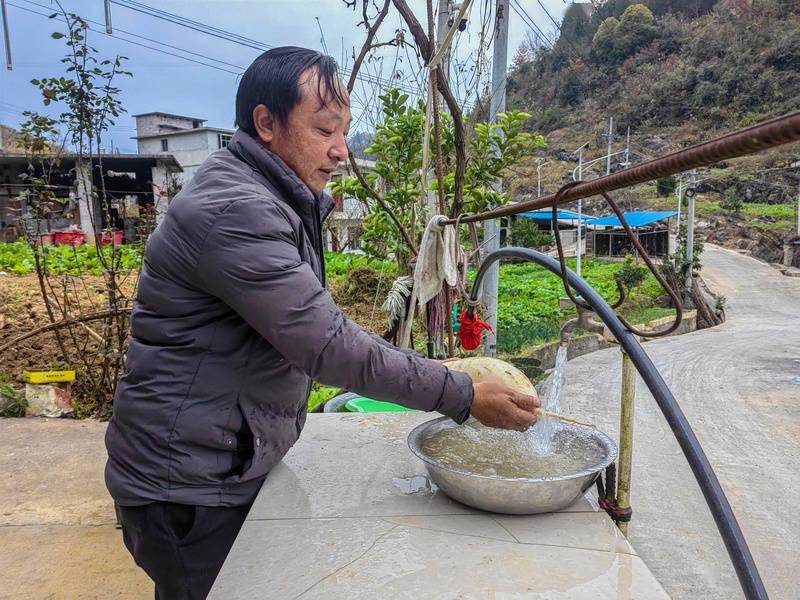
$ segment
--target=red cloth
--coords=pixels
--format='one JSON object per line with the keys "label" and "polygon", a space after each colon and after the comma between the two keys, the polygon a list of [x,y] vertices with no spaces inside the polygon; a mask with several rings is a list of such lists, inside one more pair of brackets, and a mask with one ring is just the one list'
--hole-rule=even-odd
{"label": "red cloth", "polygon": [[458,320],[461,325],[459,329],[458,336],[460,340],[462,348],[466,350],[474,350],[480,345],[482,336],[483,329],[487,329],[492,330],[491,326],[486,322],[481,320],[476,316],[469,317],[468,310],[461,314]]}

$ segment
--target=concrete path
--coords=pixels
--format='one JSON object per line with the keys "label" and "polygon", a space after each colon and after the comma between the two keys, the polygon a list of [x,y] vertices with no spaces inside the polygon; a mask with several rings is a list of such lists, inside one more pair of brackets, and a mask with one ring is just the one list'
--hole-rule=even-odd
{"label": "concrete path", "polygon": [[113,505],[104,485],[103,472],[106,456],[103,440],[106,424],[98,422],[49,419],[0,419],[0,550],[0,599],[101,599],[114,598],[137,599],[153,598],[153,587],[149,579],[135,564],[123,545],[121,532],[115,528]]}
{"label": "concrete path", "polygon": [[[800,598],[800,511],[795,504],[800,493],[800,280],[785,277],[763,262],[718,247],[705,246],[703,275],[713,289],[727,297],[727,321],[721,327],[646,343],[645,347],[683,408],[728,495],[772,598]],[[632,497],[634,514],[630,541],[668,592],[675,598],[727,599],[741,597],[740,588],[705,502],[679,447],[651,395],[640,380],[638,387]],[[567,412],[592,420],[608,434],[618,435],[620,352],[611,348],[568,362],[563,402]]]}

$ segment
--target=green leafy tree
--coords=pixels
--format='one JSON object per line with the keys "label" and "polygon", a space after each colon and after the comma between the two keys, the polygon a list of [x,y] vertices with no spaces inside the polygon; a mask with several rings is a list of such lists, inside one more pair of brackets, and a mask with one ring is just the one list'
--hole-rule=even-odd
{"label": "green leafy tree", "polygon": [[627,254],[625,258],[625,262],[622,268],[617,272],[616,276],[623,284],[629,293],[634,290],[645,281],[649,272],[645,266],[635,263],[631,254]]}
{"label": "green leafy tree", "polygon": [[656,183],[656,187],[658,195],[666,197],[674,193],[677,186],[677,182],[674,176],[659,178]]}
{"label": "green leafy tree", "polygon": [[[356,198],[367,208],[367,215],[364,220],[363,249],[371,257],[384,258],[390,253],[394,254],[400,273],[407,273],[412,252],[397,223],[418,243],[424,229],[427,193],[438,190],[438,182],[434,178],[425,190],[422,179],[425,107],[421,101],[410,103],[408,95],[391,88],[381,95],[383,119],[377,126],[373,144],[364,151],[375,158],[375,167],[364,175],[365,182],[356,177],[346,177],[332,184],[332,191]],[[477,123],[468,148],[468,159],[464,184],[464,212],[478,212],[509,202],[509,195],[492,187],[501,182],[506,171],[545,143],[543,137],[522,131],[529,114],[518,111],[510,111],[499,115],[496,123]],[[446,114],[442,114],[442,156],[445,169],[444,188],[447,207],[452,207],[455,193],[455,143],[452,119]],[[380,202],[373,196],[373,192],[379,196]],[[431,146],[430,157],[434,150]]]}
{"label": "green leafy tree", "polygon": [[554,239],[553,235],[546,231],[540,230],[534,220],[525,218],[518,218],[510,225],[511,235],[511,242],[514,246],[518,246],[535,249],[550,246],[554,243]]}
{"label": "green leafy tree", "polygon": [[609,63],[616,62],[615,49],[616,31],[619,25],[619,20],[614,17],[609,17],[603,21],[598,28],[592,40],[592,47],[597,57],[603,62]]}

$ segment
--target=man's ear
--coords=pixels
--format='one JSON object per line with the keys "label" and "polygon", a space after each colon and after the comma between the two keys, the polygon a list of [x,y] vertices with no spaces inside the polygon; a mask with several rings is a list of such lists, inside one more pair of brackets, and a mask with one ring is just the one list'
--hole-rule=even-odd
{"label": "man's ear", "polygon": [[253,120],[255,128],[259,138],[263,143],[268,144],[274,139],[276,133],[275,129],[276,125],[276,120],[267,107],[263,104],[258,104],[253,111]]}

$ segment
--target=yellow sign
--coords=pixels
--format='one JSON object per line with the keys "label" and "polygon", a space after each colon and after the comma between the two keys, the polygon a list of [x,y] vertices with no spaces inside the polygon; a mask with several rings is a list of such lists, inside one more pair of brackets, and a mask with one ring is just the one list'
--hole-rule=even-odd
{"label": "yellow sign", "polygon": [[75,370],[66,370],[64,371],[24,371],[23,376],[28,383],[38,384],[53,383],[72,382],[76,380]]}

